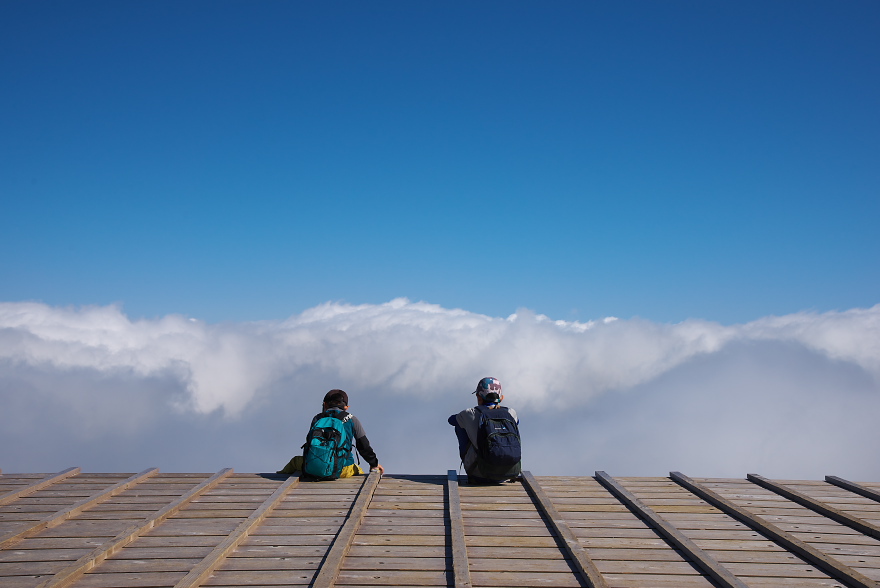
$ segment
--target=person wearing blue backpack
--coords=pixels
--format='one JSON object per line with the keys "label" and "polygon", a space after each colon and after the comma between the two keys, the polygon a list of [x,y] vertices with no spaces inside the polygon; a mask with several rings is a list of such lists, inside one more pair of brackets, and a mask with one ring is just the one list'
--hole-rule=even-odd
{"label": "person wearing blue backpack", "polygon": [[289,475],[298,471],[302,472],[303,478],[313,480],[330,480],[349,477],[364,473],[358,464],[355,464],[352,451],[354,445],[358,452],[369,465],[371,469],[384,473],[384,468],[379,462],[360,421],[353,415],[347,412],[349,399],[346,391],[335,389],[329,391],[323,399],[322,412],[313,417],[303,450],[303,455],[292,458],[284,468],[276,473]]}
{"label": "person wearing blue backpack", "polygon": [[448,422],[454,426],[459,446],[459,453],[470,484],[496,484],[515,479],[521,472],[521,448],[517,414],[513,409],[500,406],[503,397],[501,382],[492,376],[480,379],[474,392],[477,397],[477,406],[462,411],[449,417]]}

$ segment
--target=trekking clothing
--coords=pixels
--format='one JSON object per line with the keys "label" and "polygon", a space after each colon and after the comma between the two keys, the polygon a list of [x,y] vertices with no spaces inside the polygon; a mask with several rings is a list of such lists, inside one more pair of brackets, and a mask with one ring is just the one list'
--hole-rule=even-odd
{"label": "trekking clothing", "polygon": [[[368,440],[363,426],[357,417],[349,413],[351,417],[345,421],[345,425],[351,427],[351,436],[355,441],[355,447],[362,458],[369,464],[370,468],[375,468],[379,463],[375,453]],[[348,447],[348,454],[345,459],[344,465],[353,465],[355,461],[351,451],[351,447]],[[326,413],[321,412],[312,419],[312,425]],[[339,412],[345,412],[340,408],[329,408],[326,412],[336,411]]]}
{"label": "trekking clothing", "polygon": [[[371,446],[361,422],[353,415],[338,407],[332,407],[314,417],[309,428],[310,431],[318,420],[334,413],[345,413],[343,424],[348,430],[347,438],[354,441],[354,445],[360,455],[373,470],[379,463],[375,453]],[[350,440],[348,447],[342,449],[347,451],[342,460],[343,472],[339,477],[348,477],[357,473],[363,473],[362,469],[356,464],[352,453],[352,446]],[[302,470],[303,456],[296,456],[281,470],[276,473],[289,474]]]}
{"label": "trekking clothing", "polygon": [[[508,478],[499,479],[494,471],[488,471],[486,467],[481,465],[477,450],[480,425],[481,410],[488,410],[484,405],[464,410],[455,415],[449,417],[448,422],[455,427],[455,431],[459,444],[459,453],[470,483],[499,483]],[[518,425],[519,421],[516,413],[512,408],[501,407],[489,409],[489,411],[500,410],[505,410]]]}
{"label": "trekking clothing", "polygon": [[306,442],[303,446],[304,452],[303,473],[318,480],[333,480],[339,477],[347,459],[350,455],[353,438],[352,428],[348,422],[351,418],[350,413],[343,411],[333,410],[317,415],[306,438]]}

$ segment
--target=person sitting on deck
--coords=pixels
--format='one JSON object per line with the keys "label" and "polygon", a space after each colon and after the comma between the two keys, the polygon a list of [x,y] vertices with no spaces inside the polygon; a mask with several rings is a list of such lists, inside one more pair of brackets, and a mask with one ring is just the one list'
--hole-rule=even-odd
{"label": "person sitting on deck", "polygon": [[[370,444],[363,426],[357,417],[347,412],[349,400],[346,392],[338,389],[328,391],[323,400],[322,412],[315,416],[312,420],[303,455],[293,457],[284,468],[276,473],[289,475],[299,471],[316,479],[327,479],[344,478],[364,473],[361,467],[353,461],[352,446],[354,444],[359,454],[369,464],[371,471],[377,471],[382,474],[384,470]],[[312,462],[319,453],[320,448],[312,452],[312,459],[308,460],[310,447],[328,446],[327,440],[332,441],[334,430],[341,432],[335,435],[340,446],[332,452],[326,477],[310,470]],[[327,439],[315,438],[329,430]],[[324,427],[329,423],[331,427]],[[334,421],[325,420],[330,418]]]}
{"label": "person sitting on deck", "polygon": [[499,406],[503,399],[501,383],[497,378],[487,377],[480,380],[474,393],[477,397],[477,406],[462,411],[449,417],[448,422],[454,426],[459,446],[459,453],[470,484],[495,484],[514,479],[521,473],[521,450],[517,414],[513,409]]}

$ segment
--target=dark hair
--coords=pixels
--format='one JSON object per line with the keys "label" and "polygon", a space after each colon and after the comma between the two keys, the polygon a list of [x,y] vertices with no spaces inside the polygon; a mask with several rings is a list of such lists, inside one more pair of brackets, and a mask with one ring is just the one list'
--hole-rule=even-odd
{"label": "dark hair", "polygon": [[323,402],[329,407],[345,408],[349,404],[347,392],[339,389],[333,389],[326,393]]}

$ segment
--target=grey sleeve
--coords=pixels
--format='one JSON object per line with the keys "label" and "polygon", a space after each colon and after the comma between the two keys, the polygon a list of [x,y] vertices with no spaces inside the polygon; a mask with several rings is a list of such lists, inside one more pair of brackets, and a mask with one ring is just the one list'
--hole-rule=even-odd
{"label": "grey sleeve", "polygon": [[370,444],[363,427],[359,420],[353,415],[351,415],[352,428],[355,439],[355,446],[358,452],[364,459],[369,464],[370,468],[375,468],[378,464],[378,459]]}
{"label": "grey sleeve", "polygon": [[351,414],[351,419],[353,430],[354,438],[358,439],[367,435],[366,434],[363,426],[357,417]]}
{"label": "grey sleeve", "polygon": [[470,408],[459,412],[456,418],[458,425],[465,430],[470,441],[473,446],[477,446],[477,437],[479,422],[479,417],[475,408]]}

